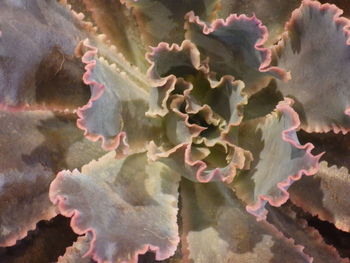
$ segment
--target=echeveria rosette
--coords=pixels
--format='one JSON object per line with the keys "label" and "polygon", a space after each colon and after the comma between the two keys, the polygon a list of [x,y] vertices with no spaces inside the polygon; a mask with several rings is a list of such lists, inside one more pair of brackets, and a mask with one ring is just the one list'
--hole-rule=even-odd
{"label": "echeveria rosette", "polygon": [[[167,133],[170,146],[165,153],[163,145],[159,145],[157,150],[156,145],[152,142],[150,152],[151,159],[164,158],[172,159],[182,170],[182,175],[191,180],[202,182],[207,182],[214,180],[232,181],[237,169],[248,168],[251,157],[249,152],[224,139],[228,134],[235,133],[234,129],[239,125],[243,117],[242,112],[243,107],[247,102],[247,96],[243,93],[244,82],[235,80],[230,76],[223,76],[219,82],[210,78],[208,65],[200,63],[200,54],[195,45],[186,39],[180,46],[175,43],[171,46],[162,42],[147,55],[148,60],[152,63],[148,73],[153,83],[161,86],[153,88],[150,110],[147,115],[154,118],[160,117],[164,118],[166,127],[171,126],[172,134]],[[183,115],[186,120],[185,123],[177,122],[171,125],[167,121],[173,110]],[[193,133],[184,140],[174,140],[184,135],[184,126],[188,129],[193,125],[197,126],[197,133]],[[180,88],[176,83],[182,84]]]}
{"label": "echeveria rosette", "polygon": [[[113,64],[113,55],[89,46],[93,43],[82,43],[88,49],[82,60],[88,65],[84,80],[91,88],[92,96],[88,104],[79,110],[80,119],[78,123],[85,131],[89,138],[94,140],[102,138],[104,148],[121,150],[124,156],[117,161],[113,152],[83,168],[81,172],[61,172],[51,187],[51,200],[58,205],[61,213],[72,218],[72,226],[77,233],[93,232],[93,236],[88,254],[99,261],[108,261],[123,260],[134,263],[137,255],[145,252],[148,248],[156,251],[157,258],[163,259],[171,255],[176,248],[177,243],[172,226],[176,225],[174,220],[166,219],[164,225],[170,228],[160,229],[148,220],[139,223],[136,217],[132,220],[136,213],[144,213],[133,204],[128,205],[129,221],[123,215],[125,208],[123,183],[131,187],[140,187],[137,191],[140,195],[147,194],[147,186],[139,184],[143,176],[147,175],[148,167],[156,165],[166,167],[193,181],[204,183],[212,181],[231,182],[243,170],[249,171],[252,160],[259,161],[259,153],[254,148],[244,149],[242,130],[243,108],[247,103],[248,97],[245,92],[245,83],[229,75],[223,75],[218,79],[213,78],[210,61],[201,59],[199,50],[190,40],[184,40],[181,45],[161,43],[145,56],[151,65],[148,71],[150,83],[144,83],[145,88],[133,79],[133,75],[123,70],[124,65]],[[295,132],[298,127],[297,116],[290,106],[290,100],[286,100],[278,105],[275,113],[254,121],[253,127],[260,122],[270,124],[263,128],[268,146],[277,142],[276,147],[281,146],[283,162],[291,167],[288,171],[276,173],[265,188],[258,185],[246,191],[247,195],[255,195],[252,201],[241,192],[241,184],[234,180],[233,185],[239,196],[251,207],[250,211],[261,219],[265,216],[264,210],[265,202],[261,202],[262,196],[272,204],[279,206],[286,200],[285,189],[295,180],[300,179],[302,173],[311,174],[316,171],[318,158],[311,155],[311,145],[302,146],[298,143]],[[247,44],[251,54],[258,54],[252,68],[259,75],[271,71],[283,79],[287,74],[280,68],[265,68],[269,61],[269,51],[261,47],[267,31],[256,18],[252,19],[242,16],[230,20],[227,25],[234,27],[247,25],[247,30],[243,32],[249,40]],[[95,208],[88,209],[84,201],[79,201],[73,188],[89,189],[102,197],[112,182],[115,186],[109,190],[111,198],[106,198],[106,207],[115,206],[117,211],[110,215],[92,199],[88,202]],[[136,240],[130,241],[117,229],[111,234],[106,230],[112,228],[115,221],[121,221],[124,227],[139,226],[143,229]],[[153,207],[143,203],[146,214],[149,208],[159,212],[167,207]],[[159,237],[171,234],[170,243],[161,243]],[[262,169],[259,179],[263,181],[268,171]],[[148,153],[125,155],[146,149]],[[150,231],[146,233],[141,225],[149,225]],[[139,132],[142,128],[146,136],[141,138]],[[288,155],[292,152],[297,155],[295,160]],[[130,145],[132,152],[122,151]],[[262,165],[270,160],[264,156]],[[116,167],[124,166],[124,162],[126,167],[123,171]],[[134,174],[136,178],[131,181],[130,174]],[[119,182],[112,178],[125,178]],[[138,161],[131,162],[136,159],[142,159],[137,166]],[[149,85],[158,86],[149,90]],[[101,209],[101,212],[86,214]],[[151,96],[149,101],[145,100],[147,96]],[[98,56],[105,55],[107,60]],[[132,123],[128,121],[129,117],[133,119]],[[211,33],[215,34],[215,26]],[[284,184],[282,189],[278,183]],[[301,257],[307,257],[301,253]]]}
{"label": "echeveria rosette", "polygon": [[[238,1],[208,0],[175,2],[168,0],[114,0],[110,1],[72,0],[73,5],[99,27],[95,28],[81,20],[81,16],[51,0],[44,3],[34,0],[29,7],[24,1],[4,0],[5,20],[0,19],[2,34],[1,52],[11,55],[0,62],[12,88],[0,93],[0,101],[6,101],[5,111],[0,113],[0,122],[7,123],[0,130],[4,135],[0,142],[3,160],[0,164],[0,232],[1,245],[12,245],[40,220],[47,220],[58,213],[72,218],[71,227],[78,234],[83,234],[57,262],[137,262],[138,255],[150,250],[156,253],[156,260],[166,260],[178,250],[173,261],[182,256],[181,262],[205,263],[233,261],[268,262],[345,262],[333,248],[324,244],[317,231],[297,222],[296,215],[288,210],[279,208],[289,197],[287,191],[289,187],[293,202],[307,211],[333,223],[339,228],[348,231],[347,202],[338,202],[344,198],[347,185],[339,183],[348,176],[346,168],[322,167],[315,177],[308,176],[290,188],[295,181],[317,172],[320,155],[311,155],[311,143],[299,143],[297,132],[300,128],[299,113],[303,130],[308,116],[301,109],[300,100],[285,88],[299,79],[284,57],[289,39],[307,41],[300,32],[313,32],[314,19],[328,26],[326,35],[320,43],[332,42],[328,35],[335,37],[341,47],[336,62],[347,49],[347,37],[340,32],[349,21],[339,17],[336,7],[305,0],[300,8],[294,12],[279,46],[272,48],[274,55],[271,62],[270,44],[278,39],[284,22],[298,1],[280,2],[281,14],[272,14],[279,0],[269,1],[269,6],[261,9],[258,2],[246,1],[245,5],[237,6]],[[304,64],[318,51],[312,47],[300,56],[297,51],[291,61]],[[321,204],[316,192],[308,197],[303,187],[314,184],[324,195]],[[347,132],[345,125],[337,120],[330,126],[333,130]],[[16,17],[16,12],[42,30],[35,30]],[[35,56],[21,56],[27,45]],[[93,143],[86,140],[74,124],[77,116],[77,125],[88,139],[101,142]],[[15,63],[14,74],[8,74],[8,62]],[[11,31],[11,23],[17,19],[18,32]],[[269,39],[267,29],[259,19],[273,30]],[[14,195],[23,185],[27,190]],[[19,84],[13,83],[17,71]],[[47,110],[33,111],[44,106]],[[82,56],[82,63],[74,56]],[[19,211],[30,216],[21,217]],[[31,46],[31,35],[36,45]],[[71,112],[58,112],[66,108]]]}

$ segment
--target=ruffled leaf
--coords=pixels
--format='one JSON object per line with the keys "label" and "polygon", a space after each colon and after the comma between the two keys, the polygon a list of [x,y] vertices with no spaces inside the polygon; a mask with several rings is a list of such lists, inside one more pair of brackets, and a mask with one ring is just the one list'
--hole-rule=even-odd
{"label": "ruffled leaf", "polygon": [[85,44],[89,49],[85,54],[83,58],[87,70],[84,76],[84,82],[90,86],[92,95],[88,104],[78,110],[78,114],[80,118],[77,125],[84,130],[87,137],[94,141],[101,139],[103,148],[108,149],[114,149],[118,147],[121,154],[125,154],[129,151],[134,152],[143,151],[147,143],[152,137],[156,137],[161,128],[159,122],[146,118],[145,113],[148,108],[148,98],[149,94],[139,86],[137,82],[125,73],[115,64],[110,65],[105,59],[97,57],[97,49]]}
{"label": "ruffled leaf", "polygon": [[350,176],[347,169],[343,167],[339,168],[335,166],[328,166],[327,162],[324,161],[320,163],[320,168],[316,175],[310,177],[306,177],[292,185],[289,191],[292,202],[301,207],[307,212],[315,216],[317,216],[322,220],[331,222],[338,228],[344,231],[350,232],[350,205],[348,201],[348,196],[350,181]]}
{"label": "ruffled leaf", "polygon": [[177,81],[175,76],[171,76],[166,82],[164,85],[152,88],[150,92],[149,101],[149,108],[147,112],[146,111],[146,116],[154,117],[159,116],[164,117],[169,111],[167,107],[167,101],[172,91],[175,90],[177,84],[179,87],[179,82]]}
{"label": "ruffled leaf", "polygon": [[179,177],[176,172],[167,166],[158,162],[148,163],[146,154],[136,154],[120,160],[115,159],[115,153],[111,152],[103,157],[97,162],[93,162],[83,167],[81,173],[76,170],[72,172],[64,171],[60,173],[52,184],[50,190],[50,198],[58,207],[61,214],[72,217],[71,225],[74,231],[79,234],[92,232],[93,237],[88,254],[93,256],[95,260],[106,262],[137,262],[137,255],[145,253],[149,249],[156,251],[156,260],[161,260],[169,257],[175,252],[178,242],[176,218],[177,212],[177,192]]}
{"label": "ruffled leaf", "polygon": [[[147,113],[152,116],[164,115],[167,136],[173,147],[164,147],[157,149],[152,144],[149,153],[151,159],[155,159],[159,157],[165,158],[182,146],[190,144],[194,142],[197,144],[204,144],[208,149],[220,144],[226,149],[228,147],[222,139],[228,133],[234,132],[233,129],[239,125],[243,117],[243,107],[247,102],[247,97],[242,91],[244,84],[240,81],[235,81],[231,76],[225,76],[219,81],[212,81],[203,76],[202,80],[194,80],[192,84],[181,79],[177,80],[175,85],[168,87],[165,85],[163,92],[158,94],[163,95],[161,101],[157,103],[153,103],[153,108]],[[182,95],[176,94],[171,96],[172,92],[183,92]],[[172,76],[167,82],[175,80]],[[176,115],[180,115],[175,119]],[[155,88],[159,91],[161,89]],[[186,113],[180,112],[181,110]],[[229,146],[234,147],[234,145]]]}
{"label": "ruffled leaf", "polygon": [[194,75],[200,68],[200,54],[197,48],[191,41],[185,40],[180,45],[176,44],[172,44],[171,46],[167,43],[163,42],[159,43],[157,47],[153,48],[151,52],[146,54],[146,56],[151,65],[147,72],[150,79],[157,85],[161,86],[165,84],[170,78],[175,77],[185,77],[190,75]]}
{"label": "ruffled leaf", "polygon": [[257,262],[261,263],[276,262],[286,262],[290,263],[303,262],[309,262],[309,258],[301,252],[301,247],[295,246],[291,240],[288,240],[271,225],[265,221],[257,222],[254,216],[248,214],[240,202],[226,186],[220,183],[196,184],[188,181],[184,181],[181,185],[183,234],[182,235],[182,250],[184,257],[184,262],[202,263],[223,262]]}
{"label": "ruffled leaf", "polygon": [[282,34],[284,30],[284,26],[290,16],[291,12],[299,6],[301,1],[299,0],[258,0],[260,1],[252,0],[246,0],[243,2],[240,0],[221,0],[221,7],[219,13],[219,17],[225,18],[231,14],[245,14],[249,16],[256,15],[269,30],[269,35],[268,39],[267,44],[272,44],[276,42]]}
{"label": "ruffled leaf", "polygon": [[345,259],[340,257],[336,249],[330,245],[326,244],[320,234],[315,228],[309,227],[307,221],[303,219],[297,217],[297,215],[289,206],[284,206],[277,208],[269,206],[268,209],[269,213],[268,214],[267,220],[286,236],[294,239],[296,244],[300,244],[304,246],[304,252],[313,258],[312,262],[323,263],[333,262],[336,263],[348,263],[350,259]]}
{"label": "ruffled leaf", "polygon": [[256,17],[248,17],[244,15],[237,16],[236,14],[231,15],[225,20],[219,19],[208,25],[203,22],[191,12],[186,15],[187,20],[186,27],[186,39],[190,40],[197,45],[201,53],[203,59],[208,57],[210,70],[216,73],[218,78],[224,75],[231,75],[238,79],[243,80],[246,85],[246,92],[250,94],[266,86],[273,76],[285,80],[289,77],[281,68],[273,67],[269,67],[271,53],[269,49],[262,47],[267,38],[267,30]]}
{"label": "ruffled leaf", "polygon": [[89,96],[89,90],[80,79],[84,71],[82,62],[74,56],[74,50],[79,41],[85,37],[84,27],[87,27],[70,11],[53,0],[47,1],[29,0],[31,1],[21,0],[17,1],[0,1],[0,26],[1,30],[0,41],[0,106],[14,108],[32,106],[48,106],[61,109],[73,109],[85,104]]}
{"label": "ruffled leaf", "polygon": [[[346,132],[350,127],[349,109],[350,105],[350,89],[349,91],[350,80],[348,73],[350,66],[348,55],[350,51],[349,42],[349,35],[348,28],[350,24],[348,19],[340,16],[342,11],[333,5],[326,4],[322,5],[316,1],[305,0],[299,9],[294,11],[291,19],[286,26],[288,30],[275,50],[275,55],[276,65],[283,68],[291,73],[291,80],[285,83],[277,81],[279,89],[284,96],[292,97],[296,101],[295,108],[300,116],[302,122],[301,127],[308,132],[326,132],[330,130]],[[331,105],[328,108],[324,105]]]}
{"label": "ruffled leaf", "polygon": [[48,197],[49,186],[58,171],[62,169],[72,169],[80,167],[85,163],[101,156],[103,152],[98,146],[84,139],[82,132],[74,126],[76,119],[69,115],[55,115],[48,111],[30,111],[28,112],[0,112],[0,187],[0,246],[7,246],[14,245],[17,240],[26,236],[28,230],[34,229],[38,221],[47,220],[55,216],[56,212]]}
{"label": "ruffled leaf", "polygon": [[275,111],[271,114],[263,118],[255,119],[244,123],[240,126],[239,137],[240,146],[252,152],[254,159],[249,171],[245,171],[235,178],[233,186],[236,191],[238,196],[248,204],[247,210],[255,215],[259,218],[263,218],[267,215],[264,207],[267,202],[275,206],[279,206],[288,199],[287,188],[295,181],[300,179],[303,174],[307,175],[311,175],[317,172],[319,156],[314,156],[310,153],[314,146],[309,143],[302,146],[299,142],[296,133],[300,123],[297,114],[291,107],[292,101],[287,99],[278,104]]}

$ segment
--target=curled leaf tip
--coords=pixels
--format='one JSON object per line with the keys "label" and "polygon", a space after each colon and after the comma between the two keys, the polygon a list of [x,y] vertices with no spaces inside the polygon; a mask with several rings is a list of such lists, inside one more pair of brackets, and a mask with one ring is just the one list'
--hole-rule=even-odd
{"label": "curled leaf tip", "polygon": [[200,59],[199,52],[195,45],[188,40],[184,40],[180,45],[174,43],[170,45],[168,43],[164,42],[159,43],[157,47],[153,48],[150,53],[146,53],[146,57],[148,61],[151,65],[147,72],[147,74],[154,84],[159,86],[164,85],[170,76],[171,75],[181,76],[181,70],[185,69],[194,70],[198,70],[200,66]]}

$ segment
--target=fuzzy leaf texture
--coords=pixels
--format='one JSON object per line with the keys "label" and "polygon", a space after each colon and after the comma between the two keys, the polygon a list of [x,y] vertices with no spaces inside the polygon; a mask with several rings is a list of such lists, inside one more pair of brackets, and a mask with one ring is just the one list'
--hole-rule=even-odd
{"label": "fuzzy leaf texture", "polygon": [[[322,1],[308,0],[113,0],[1,0],[0,5],[0,247],[0,263],[15,263],[25,260],[29,263],[138,263],[148,262],[229,263],[306,263],[349,262],[349,248],[344,249],[318,226],[312,225],[313,220],[326,221],[334,236],[340,231],[344,237],[350,232],[350,204],[348,200],[350,159],[350,92],[349,5],[346,0]],[[45,249],[46,237],[56,242],[49,250]],[[62,228],[70,239],[58,234]],[[42,230],[44,223],[49,230]]]}

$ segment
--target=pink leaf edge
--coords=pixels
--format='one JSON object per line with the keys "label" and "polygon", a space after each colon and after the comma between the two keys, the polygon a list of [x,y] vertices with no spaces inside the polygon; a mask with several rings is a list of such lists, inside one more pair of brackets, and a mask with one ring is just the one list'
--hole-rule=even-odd
{"label": "pink leaf edge", "polygon": [[146,60],[150,63],[150,67],[147,71],[147,75],[153,84],[160,86],[164,85],[170,78],[174,77],[174,75],[169,75],[165,77],[161,77],[156,71],[155,66],[156,68],[156,62],[154,58],[158,52],[181,52],[187,49],[189,50],[190,57],[193,67],[197,70],[201,69],[200,56],[199,50],[197,48],[192,42],[188,40],[184,40],[180,45],[174,43],[170,45],[165,42],[160,42],[157,47],[151,47],[151,52],[146,53]]}
{"label": "pink leaf edge", "polygon": [[128,151],[129,146],[127,142],[127,136],[125,132],[121,132],[115,136],[110,143],[102,135],[90,133],[86,126],[86,122],[84,118],[84,111],[85,111],[93,106],[93,102],[97,101],[102,95],[105,91],[105,87],[104,85],[93,80],[92,81],[90,77],[96,65],[96,60],[91,59],[96,56],[98,52],[98,49],[88,44],[88,39],[85,39],[82,43],[83,47],[88,48],[82,58],[82,62],[87,65],[85,67],[86,71],[83,76],[83,82],[91,87],[91,97],[86,105],[82,107],[78,108],[77,112],[78,118],[77,122],[77,126],[84,131],[84,136],[90,140],[95,142],[101,139],[102,143],[102,147],[106,150],[113,150],[117,149],[125,155]]}
{"label": "pink leaf edge", "polygon": [[[284,40],[288,35],[288,32],[291,25],[297,21],[298,17],[301,16],[301,10],[303,5],[309,6],[318,9],[323,13],[329,11],[333,13],[333,21],[337,28],[342,28],[343,33],[347,38],[346,44],[350,47],[350,19],[340,16],[345,12],[334,4],[327,3],[323,4],[315,0],[302,0],[302,6],[292,12],[291,16],[285,26],[285,31],[282,38],[274,48],[278,49],[279,48],[284,48],[280,46],[283,44]],[[342,127],[343,126],[333,123],[328,126],[324,126],[318,125],[314,127],[307,126],[303,125],[302,129],[309,133],[315,132],[318,133],[326,133],[332,131],[337,134],[341,132],[344,135],[350,131],[350,128]],[[344,109],[344,114],[350,117],[350,105]],[[289,79],[293,78],[291,75]]]}
{"label": "pink leaf edge", "polygon": [[288,81],[291,77],[289,73],[278,67],[270,65],[272,58],[272,52],[269,48],[265,48],[264,45],[268,39],[268,31],[267,29],[258,18],[256,18],[255,14],[251,17],[249,17],[244,14],[239,15],[235,14],[232,14],[225,19],[220,18],[213,21],[210,25],[200,20],[199,16],[196,16],[193,11],[191,11],[185,15],[185,19],[186,19],[191,23],[195,23],[202,27],[203,34],[207,35],[215,31],[219,28],[228,26],[231,24],[241,20],[249,21],[253,21],[259,28],[262,34],[262,38],[256,42],[255,46],[254,46],[257,51],[261,53],[263,60],[260,65],[259,70],[261,72],[272,72],[276,74],[280,79],[284,81]]}
{"label": "pink leaf edge", "polygon": [[[99,258],[94,252],[95,248],[96,236],[95,229],[91,227],[84,229],[79,227],[79,221],[81,216],[80,212],[76,209],[68,210],[66,206],[67,198],[59,195],[54,198],[50,193],[54,193],[58,187],[58,185],[67,172],[70,173],[68,170],[63,170],[57,174],[56,179],[52,183],[50,187],[50,192],[49,196],[52,203],[57,206],[59,211],[63,216],[71,218],[70,225],[74,232],[79,235],[83,235],[89,233],[92,235],[89,250],[82,257],[90,257],[98,263],[112,263]],[[156,254],[156,260],[163,260],[168,258],[172,256],[174,252],[170,251],[167,253],[161,253],[159,247],[150,244],[146,244],[140,249],[135,251],[131,258],[128,262],[122,262],[125,263],[138,263],[138,255],[143,254],[150,250]],[[72,173],[73,176],[79,170],[75,170]],[[177,243],[181,239],[177,237],[178,238]]]}
{"label": "pink leaf edge", "polygon": [[[317,1],[305,0],[303,0],[303,4],[312,6],[318,8],[321,12],[325,12],[327,10],[332,10],[334,13],[333,20],[337,27],[342,27],[343,29],[344,35],[348,38],[346,44],[350,46],[350,20],[346,18],[341,16],[344,12],[344,11],[336,6],[337,5],[327,3],[323,4]],[[346,128],[332,124],[332,127],[326,128],[320,129],[322,130],[318,130],[315,132],[328,132],[332,130],[336,133],[342,132],[343,135],[349,132],[350,128]],[[286,29],[289,24],[289,23],[293,23],[293,22],[299,14],[299,9],[296,9],[292,14],[290,21],[291,22],[287,22]],[[350,117],[350,106],[344,110],[344,114]],[[312,129],[306,129],[307,132],[312,132]]]}
{"label": "pink leaf edge", "polygon": [[282,139],[290,144],[294,147],[306,151],[306,153],[309,158],[315,164],[308,170],[302,169],[296,174],[289,175],[287,179],[278,183],[277,186],[279,190],[281,190],[282,194],[279,198],[275,198],[265,195],[260,195],[258,201],[251,205],[247,205],[246,210],[257,217],[257,220],[266,220],[267,212],[268,212],[265,208],[265,204],[268,202],[273,206],[279,207],[286,202],[289,198],[289,194],[287,190],[292,183],[301,179],[302,175],[311,176],[317,173],[319,169],[319,161],[322,156],[324,152],[318,155],[314,156],[311,152],[315,147],[312,143],[307,143],[302,145],[298,142],[297,137],[292,135],[299,129],[300,125],[300,120],[298,115],[291,106],[295,102],[289,98],[285,98],[285,100],[280,102],[276,107],[276,111],[282,112],[292,117],[293,125],[287,129],[282,132]]}

